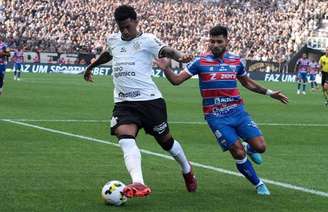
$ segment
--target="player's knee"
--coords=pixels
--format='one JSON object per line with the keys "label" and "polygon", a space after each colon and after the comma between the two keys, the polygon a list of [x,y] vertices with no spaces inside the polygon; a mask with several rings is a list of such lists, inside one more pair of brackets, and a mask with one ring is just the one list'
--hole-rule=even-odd
{"label": "player's knee", "polygon": [[264,153],[266,150],[266,146],[263,142],[262,144],[258,145],[255,149],[258,153]]}
{"label": "player's knee", "polygon": [[243,147],[241,145],[239,146],[234,146],[230,149],[231,155],[232,155],[234,159],[241,160],[244,158],[245,158],[246,154],[246,153]]}
{"label": "player's knee", "polygon": [[174,140],[172,136],[165,136],[163,137],[157,137],[156,140],[158,143],[162,148],[163,149],[166,151],[172,150],[171,149],[174,143]]}

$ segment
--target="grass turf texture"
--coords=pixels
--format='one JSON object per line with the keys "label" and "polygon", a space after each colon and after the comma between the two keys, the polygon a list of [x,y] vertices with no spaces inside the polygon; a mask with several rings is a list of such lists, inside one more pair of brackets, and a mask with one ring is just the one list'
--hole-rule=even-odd
{"label": "grass turf texture", "polygon": [[[199,190],[195,193],[186,193],[181,174],[176,162],[143,153],[143,170],[146,183],[152,187],[154,194],[142,199],[130,199],[126,205],[117,208],[104,205],[100,196],[101,187],[108,181],[114,179],[129,183],[130,179],[124,166],[121,150],[115,146],[92,142],[81,139],[6,122],[0,120],[0,153],[1,157],[0,168],[0,211],[106,211],[110,210],[121,211],[280,211],[328,211],[328,198],[268,184],[272,196],[264,197],[256,195],[255,190],[245,179],[198,167],[194,167],[199,183]],[[306,96],[296,94],[296,84],[274,83],[259,82],[272,89],[281,89],[290,97],[290,104],[286,106],[266,97],[241,89],[241,94],[245,101],[247,110],[260,126],[269,147],[264,155],[264,164],[260,166],[254,165],[260,177],[316,190],[328,192],[327,178],[328,174],[326,156],[328,149],[327,136],[328,108],[324,107],[321,92],[307,92]],[[28,119],[22,122],[43,127],[104,140],[116,143],[116,138],[108,135],[109,122],[67,122],[33,121],[27,120],[68,120],[72,119],[91,120],[110,120],[113,104],[112,91],[113,85],[110,77],[96,77],[94,84],[84,82],[81,76],[54,74],[24,74],[21,81],[12,81],[12,74],[7,74],[3,94],[0,98],[0,119]],[[228,153],[222,153],[209,129],[203,119],[197,80],[191,80],[178,87],[171,86],[165,79],[155,79],[166,100],[171,132],[175,138],[181,142],[189,159],[194,162],[230,170],[236,171],[234,162]],[[140,148],[165,155],[152,137],[145,135],[141,129],[137,140]],[[302,124],[316,124],[319,126],[277,126],[261,125],[261,123]],[[189,122],[204,122],[201,124]]]}

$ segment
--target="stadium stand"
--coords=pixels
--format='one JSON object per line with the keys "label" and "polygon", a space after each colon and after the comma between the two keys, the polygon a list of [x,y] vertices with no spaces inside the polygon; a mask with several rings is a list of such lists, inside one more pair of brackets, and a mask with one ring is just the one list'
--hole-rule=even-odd
{"label": "stadium stand", "polygon": [[285,61],[300,48],[318,27],[321,19],[327,17],[328,6],[327,1],[319,0],[206,0],[202,1],[188,0],[141,0],[137,1],[125,0],[121,1],[113,0],[59,0],[55,1],[35,0],[4,0],[0,6],[0,33],[5,34],[6,41],[12,49],[23,44],[27,50],[67,53],[86,52],[96,53],[101,51],[105,43],[106,36],[117,30],[113,20],[113,10],[122,3],[134,5],[140,16],[140,27],[142,31],[154,33],[162,40],[168,44],[182,51],[194,52],[198,50],[202,51],[206,49],[204,40],[209,28],[215,24],[220,23],[229,27],[231,37],[230,44],[230,49],[234,52],[241,54],[249,59],[275,62]]}

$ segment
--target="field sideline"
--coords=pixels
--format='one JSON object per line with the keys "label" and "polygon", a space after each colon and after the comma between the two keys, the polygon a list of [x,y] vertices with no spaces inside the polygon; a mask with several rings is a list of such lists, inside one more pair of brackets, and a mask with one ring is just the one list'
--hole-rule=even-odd
{"label": "field sideline", "polygon": [[121,151],[116,147],[116,138],[108,136],[108,121],[111,115],[112,105],[112,85],[110,77],[96,77],[94,84],[84,82],[80,76],[53,74],[24,74],[22,81],[12,81],[12,75],[8,74],[5,82],[4,95],[0,97],[0,150],[2,157],[0,179],[1,186],[0,193],[1,200],[0,211],[97,211],[114,210],[155,211],[237,211],[327,211],[328,186],[326,180],[328,175],[326,154],[328,149],[326,138],[328,123],[327,113],[328,108],[324,107],[321,93],[308,91],[307,96],[297,96],[295,90],[296,84],[267,83],[261,82],[272,89],[281,89],[291,98],[288,106],[280,104],[267,97],[255,94],[242,89],[241,93],[246,103],[246,107],[265,135],[268,145],[268,150],[264,155],[265,164],[255,167],[259,175],[266,180],[272,193],[270,197],[258,197],[254,189],[246,180],[231,175],[238,175],[232,159],[227,153],[222,153],[203,119],[200,107],[201,103],[197,81],[192,80],[179,87],[172,86],[164,79],[155,79],[167,101],[170,126],[173,136],[182,143],[189,158],[193,163],[199,182],[199,191],[193,195],[186,192],[177,166],[174,161],[167,161],[168,156],[157,145],[150,136],[145,135],[141,129],[138,139],[138,146],[143,149],[143,167],[145,180],[153,189],[153,194],[147,198],[129,200],[125,206],[117,208],[104,205],[100,197],[100,190],[103,184],[110,179],[118,179],[128,184],[129,179],[123,163]]}

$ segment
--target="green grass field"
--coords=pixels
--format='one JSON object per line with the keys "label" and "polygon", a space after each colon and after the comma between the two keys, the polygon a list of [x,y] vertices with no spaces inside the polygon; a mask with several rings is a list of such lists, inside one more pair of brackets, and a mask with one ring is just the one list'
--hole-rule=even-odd
{"label": "green grass field", "polygon": [[[143,170],[146,183],[152,187],[153,194],[146,198],[130,199],[123,207],[112,207],[104,204],[100,195],[101,188],[108,180],[117,179],[129,184],[130,179],[124,165],[121,151],[116,145],[115,137],[110,136],[108,131],[113,105],[112,91],[113,85],[110,77],[96,77],[94,84],[84,82],[81,76],[48,74],[24,74],[21,81],[12,81],[12,75],[8,73],[5,83],[4,92],[0,100],[0,211],[48,211],[73,212],[110,211],[328,211],[328,168],[327,150],[328,108],[324,107],[321,92],[308,92],[306,96],[296,96],[295,84],[269,83],[259,82],[272,89],[281,89],[289,96],[290,104],[285,106],[268,97],[241,90],[248,111],[259,125],[266,138],[268,148],[261,166],[254,165],[259,176],[267,180],[272,195],[268,197],[257,196],[254,189],[244,178],[221,172],[225,170],[236,172],[235,164],[230,155],[222,152],[203,119],[197,80],[191,80],[178,87],[171,86],[165,79],[155,79],[167,101],[170,129],[175,138],[181,142],[189,159],[194,163],[194,170],[198,179],[199,187],[196,193],[186,192],[179,168],[175,161],[165,158],[166,153],[157,145],[153,138],[147,135],[141,130],[137,140],[140,148],[149,151],[143,153]],[[151,153],[161,154],[156,156]]]}

